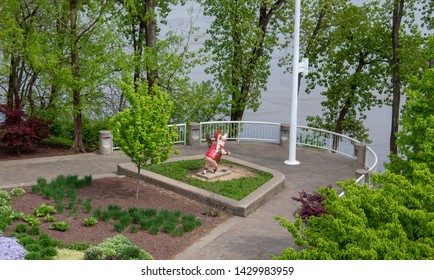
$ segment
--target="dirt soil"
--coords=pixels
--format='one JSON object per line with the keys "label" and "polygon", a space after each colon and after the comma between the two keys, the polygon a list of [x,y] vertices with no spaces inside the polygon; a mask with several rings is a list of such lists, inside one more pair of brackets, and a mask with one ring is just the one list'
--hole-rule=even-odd
{"label": "dirt soil", "polygon": [[[165,260],[172,259],[179,253],[207,234],[214,228],[228,219],[229,215],[221,211],[217,217],[211,217],[203,214],[212,210],[210,206],[197,202],[149,183],[142,182],[139,189],[139,198],[136,200],[136,180],[129,177],[94,179],[89,186],[77,190],[77,197],[84,201],[90,197],[92,209],[97,209],[100,205],[102,209],[106,209],[108,205],[117,205],[126,211],[130,207],[175,210],[179,210],[187,214],[192,214],[202,221],[202,225],[193,231],[187,233],[181,237],[174,237],[169,234],[161,232],[154,236],[141,228],[137,233],[131,233],[128,228],[120,233],[116,232],[111,222],[98,221],[95,226],[87,227],[83,225],[83,220],[92,216],[84,211],[84,207],[80,206],[78,212],[73,215],[68,208],[62,213],[55,214],[56,221],[66,221],[71,227],[65,232],[49,229],[50,223],[41,218],[40,232],[48,233],[52,238],[63,240],[66,244],[85,241],[95,245],[107,238],[120,234],[127,236],[133,243],[148,252],[156,259]],[[30,186],[24,188],[26,192],[25,196],[18,197],[12,196],[13,208],[24,213],[34,214],[34,210],[43,203],[54,206],[54,200],[49,200],[38,194],[32,194]],[[20,159],[69,154],[69,147],[51,146],[45,144],[34,148],[32,152],[21,153],[19,156],[1,151],[0,160]],[[10,226],[8,231],[4,232],[4,236],[8,236],[15,227],[16,223]]]}
{"label": "dirt soil", "polygon": [[0,161],[11,160],[29,159],[34,158],[46,157],[66,155],[71,155],[70,148],[59,144],[44,143],[40,143],[32,147],[24,148],[18,153],[14,150],[6,149],[0,146]]}

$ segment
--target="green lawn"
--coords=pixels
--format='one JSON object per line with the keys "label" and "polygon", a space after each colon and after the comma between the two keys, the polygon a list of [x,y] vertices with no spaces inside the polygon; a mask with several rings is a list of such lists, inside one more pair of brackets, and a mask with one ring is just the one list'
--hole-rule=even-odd
{"label": "green lawn", "polygon": [[198,187],[221,195],[236,200],[240,201],[272,178],[272,174],[238,164],[230,161],[224,160],[220,163],[240,166],[252,172],[254,176],[224,181],[218,181],[212,182],[204,181],[191,177],[191,174],[199,172],[203,170],[204,163],[204,159],[199,159],[195,160],[186,160],[162,163],[158,165],[153,165],[145,167],[149,171]]}

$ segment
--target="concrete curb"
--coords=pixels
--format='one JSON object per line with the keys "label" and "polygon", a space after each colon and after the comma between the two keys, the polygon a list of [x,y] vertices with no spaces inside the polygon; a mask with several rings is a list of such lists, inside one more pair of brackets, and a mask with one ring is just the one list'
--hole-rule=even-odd
{"label": "concrete curb", "polygon": [[[159,185],[164,188],[200,202],[205,203],[220,209],[232,215],[246,217],[273,197],[278,193],[284,189],[284,184],[285,176],[280,172],[251,163],[231,157],[226,157],[227,160],[252,168],[273,174],[273,178],[264,184],[248,196],[240,201],[237,201],[181,182],[160,175],[146,170],[141,170],[141,179],[148,182]],[[131,163],[126,163],[122,164],[118,164],[118,174],[125,175],[133,177],[137,176],[137,167]],[[175,161],[197,159],[202,159],[203,155],[192,156],[175,158],[171,158],[170,161]]]}

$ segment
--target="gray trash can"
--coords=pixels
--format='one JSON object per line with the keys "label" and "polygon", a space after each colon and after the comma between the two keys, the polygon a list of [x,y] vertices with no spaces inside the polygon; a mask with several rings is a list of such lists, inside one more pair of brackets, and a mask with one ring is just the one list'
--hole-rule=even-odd
{"label": "gray trash can", "polygon": [[101,130],[99,133],[99,153],[103,155],[108,155],[112,154],[113,150],[113,137],[111,131],[107,130]]}

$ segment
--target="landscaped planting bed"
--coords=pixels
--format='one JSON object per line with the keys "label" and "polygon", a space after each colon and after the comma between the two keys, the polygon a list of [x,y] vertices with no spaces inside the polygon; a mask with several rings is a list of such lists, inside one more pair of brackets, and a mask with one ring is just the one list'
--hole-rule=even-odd
{"label": "landscaped planting bed", "polygon": [[[14,212],[6,229],[3,223],[3,238],[12,235],[25,234],[36,239],[46,235],[53,240],[60,240],[56,247],[79,247],[83,251],[91,245],[95,246],[102,243],[105,239],[121,235],[130,240],[132,245],[149,253],[154,259],[170,259],[204,235],[216,226],[227,219],[228,215],[222,212],[212,216],[208,215],[210,206],[192,200],[150,184],[141,182],[139,196],[136,200],[136,181],[128,177],[116,178],[106,178],[94,180],[90,177],[78,178],[74,176],[62,176],[50,181],[40,178],[36,186],[29,186],[21,189],[24,193],[19,196],[10,195],[9,205]],[[70,187],[71,182],[76,187]],[[13,190],[7,190],[9,194]],[[75,244],[86,244],[80,246]]]}

